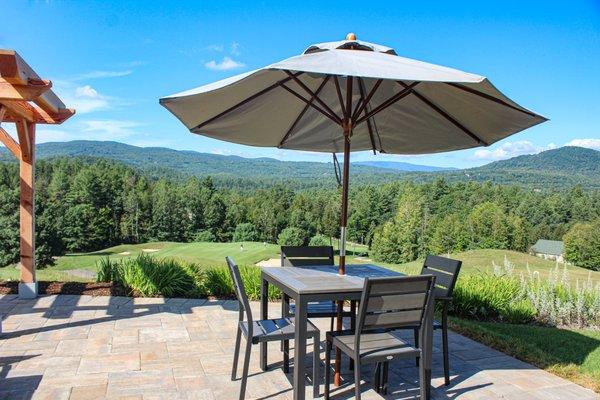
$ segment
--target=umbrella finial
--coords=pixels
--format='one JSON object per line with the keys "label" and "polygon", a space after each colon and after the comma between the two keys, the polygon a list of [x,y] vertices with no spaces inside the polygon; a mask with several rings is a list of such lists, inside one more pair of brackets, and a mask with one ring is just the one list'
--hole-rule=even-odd
{"label": "umbrella finial", "polygon": [[346,34],[346,40],[350,41],[354,41],[357,40],[355,33],[351,33],[353,32]]}

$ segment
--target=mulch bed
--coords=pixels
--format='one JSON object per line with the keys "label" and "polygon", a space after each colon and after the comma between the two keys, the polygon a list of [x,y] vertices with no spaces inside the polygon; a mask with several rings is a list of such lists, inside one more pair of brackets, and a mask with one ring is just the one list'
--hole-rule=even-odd
{"label": "mulch bed", "polygon": [[[110,283],[82,282],[67,282],[41,281],[38,284],[38,290],[39,294],[53,295],[56,294],[81,295],[104,296],[129,296],[130,294],[128,290],[121,286],[116,284]],[[0,294],[18,294],[18,281],[0,281]]]}

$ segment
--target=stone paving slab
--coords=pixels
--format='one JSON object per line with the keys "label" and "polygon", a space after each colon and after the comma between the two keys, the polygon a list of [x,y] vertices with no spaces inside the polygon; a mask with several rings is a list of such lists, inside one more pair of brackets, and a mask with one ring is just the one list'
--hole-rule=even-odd
{"label": "stone paving slab", "polygon": [[[196,299],[136,299],[121,297],[53,295],[31,300],[21,300],[15,295],[0,295],[0,313],[2,317],[2,332],[0,338],[0,399],[63,399],[78,400],[101,399],[186,399],[219,400],[238,399],[239,381],[230,381],[237,314],[237,302],[231,301]],[[437,400],[459,399],[550,400],[599,400],[600,396],[591,391],[452,332],[449,337],[451,352],[451,385],[443,386],[443,374],[439,335],[435,335],[432,399]],[[269,370],[263,373],[259,367],[258,347],[253,348],[247,392],[248,399],[292,399],[292,375],[282,373],[279,343],[270,343],[269,348]],[[390,366],[388,399],[419,399],[418,371],[411,359]],[[353,375],[344,369],[342,386],[333,390],[333,399],[350,399],[354,397]],[[384,399],[371,389],[372,369],[365,365],[361,379],[363,399]],[[323,332],[328,329],[329,319],[314,320]],[[270,304],[270,314],[275,317],[279,315],[280,305]],[[258,317],[259,303],[252,303],[254,315]],[[312,388],[307,380],[307,399],[312,395]],[[318,348],[324,360],[322,342]],[[308,353],[307,364],[311,363]]]}

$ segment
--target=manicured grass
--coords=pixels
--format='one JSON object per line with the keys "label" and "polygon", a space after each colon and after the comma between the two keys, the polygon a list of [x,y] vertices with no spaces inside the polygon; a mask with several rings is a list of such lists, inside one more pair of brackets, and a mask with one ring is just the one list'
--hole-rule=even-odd
{"label": "manicured grass", "polygon": [[589,388],[600,393],[600,331],[588,329],[567,329],[530,325],[517,325],[502,323],[483,322],[456,318],[451,318],[451,326],[454,330],[508,354]]}

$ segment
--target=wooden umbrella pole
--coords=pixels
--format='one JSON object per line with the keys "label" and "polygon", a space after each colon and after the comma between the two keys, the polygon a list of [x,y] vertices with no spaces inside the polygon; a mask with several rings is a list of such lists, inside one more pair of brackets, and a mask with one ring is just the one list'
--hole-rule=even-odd
{"label": "wooden umbrella pole", "polygon": [[[339,267],[338,272],[341,276],[345,274],[346,238],[346,230],[348,215],[348,210],[350,158],[350,139],[352,131],[352,124],[351,120],[352,110],[352,77],[348,77],[347,82],[345,116],[343,125],[344,143],[344,158],[342,188],[342,202],[340,232],[339,261]],[[341,383],[341,351],[336,349],[335,365],[334,384],[338,387]],[[344,302],[339,300],[337,310],[337,317],[336,330],[339,331],[343,329],[343,319],[342,315]]]}

